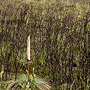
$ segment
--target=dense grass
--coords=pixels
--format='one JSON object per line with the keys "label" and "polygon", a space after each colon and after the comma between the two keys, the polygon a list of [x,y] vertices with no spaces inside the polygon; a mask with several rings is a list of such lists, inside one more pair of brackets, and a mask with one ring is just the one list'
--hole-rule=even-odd
{"label": "dense grass", "polygon": [[26,73],[27,66],[26,51],[26,44],[27,34],[30,33],[31,37],[31,59],[30,72],[32,72],[32,67],[36,68],[35,69],[35,73],[47,79],[51,82],[54,89],[55,90],[62,90],[63,85],[66,85],[67,90],[68,89],[72,88],[72,90],[76,90],[77,88],[86,89],[88,90],[89,86],[87,82],[89,82],[90,76],[89,67],[90,69],[90,62],[89,64],[90,58],[90,43],[89,45],[90,39],[90,7],[86,0],[80,1],[78,0],[78,4],[75,0],[73,2],[69,1],[50,1],[46,0],[38,1],[22,0],[24,1],[18,0],[10,0],[4,1],[6,0],[1,0],[0,5],[0,69],[2,64],[3,65],[4,65],[5,76],[3,79],[8,79],[8,74],[10,79],[15,73],[15,80],[16,78],[18,73]]}

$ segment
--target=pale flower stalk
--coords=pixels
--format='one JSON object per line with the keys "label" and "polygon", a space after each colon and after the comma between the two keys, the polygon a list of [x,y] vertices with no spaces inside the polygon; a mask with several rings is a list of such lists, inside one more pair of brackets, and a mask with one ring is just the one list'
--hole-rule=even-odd
{"label": "pale flower stalk", "polygon": [[30,35],[28,35],[27,40],[27,59],[30,60]]}

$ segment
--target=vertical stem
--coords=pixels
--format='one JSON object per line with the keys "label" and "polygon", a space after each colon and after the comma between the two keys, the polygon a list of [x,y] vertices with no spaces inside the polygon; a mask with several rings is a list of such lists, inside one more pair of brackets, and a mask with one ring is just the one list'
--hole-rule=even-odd
{"label": "vertical stem", "polygon": [[30,56],[30,35],[28,33],[27,37],[28,35],[27,40],[27,54],[28,66],[28,82],[29,80],[29,68]]}
{"label": "vertical stem", "polygon": [[29,80],[29,59],[28,61],[28,82]]}

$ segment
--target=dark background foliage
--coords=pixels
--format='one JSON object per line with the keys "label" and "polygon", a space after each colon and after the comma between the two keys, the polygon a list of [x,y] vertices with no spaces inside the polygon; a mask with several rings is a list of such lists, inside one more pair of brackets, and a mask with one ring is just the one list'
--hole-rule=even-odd
{"label": "dark background foliage", "polygon": [[26,71],[27,67],[26,49],[27,43],[27,34],[30,33],[31,41],[31,61],[30,68],[35,66],[35,73],[47,79],[52,83],[54,83],[55,88],[56,90],[60,88],[59,84],[60,85],[64,84],[62,83],[67,83],[72,84],[73,81],[76,80],[75,87],[77,89],[78,85],[82,85],[80,77],[86,82],[90,75],[90,43],[89,45],[90,39],[90,10],[89,3],[87,2],[81,2],[78,0],[76,0],[80,3],[73,4],[75,3],[65,2],[61,2],[57,1],[53,2],[48,1],[46,2],[42,2],[38,1],[34,2],[26,2],[18,0],[10,2],[9,0],[5,1],[6,0],[1,0],[0,3],[0,69],[3,64],[4,66],[5,72],[5,76],[7,76],[3,79],[8,79],[8,74],[10,78],[14,73],[16,79],[17,73],[22,73]]}

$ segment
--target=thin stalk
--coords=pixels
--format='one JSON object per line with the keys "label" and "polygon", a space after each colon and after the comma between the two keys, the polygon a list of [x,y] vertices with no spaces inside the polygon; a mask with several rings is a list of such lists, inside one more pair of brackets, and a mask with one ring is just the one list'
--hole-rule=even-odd
{"label": "thin stalk", "polygon": [[28,35],[27,40],[27,54],[28,66],[28,82],[29,80],[29,68],[30,56],[30,35],[28,33],[27,37]]}
{"label": "thin stalk", "polygon": [[28,83],[29,81],[29,59],[28,61]]}

